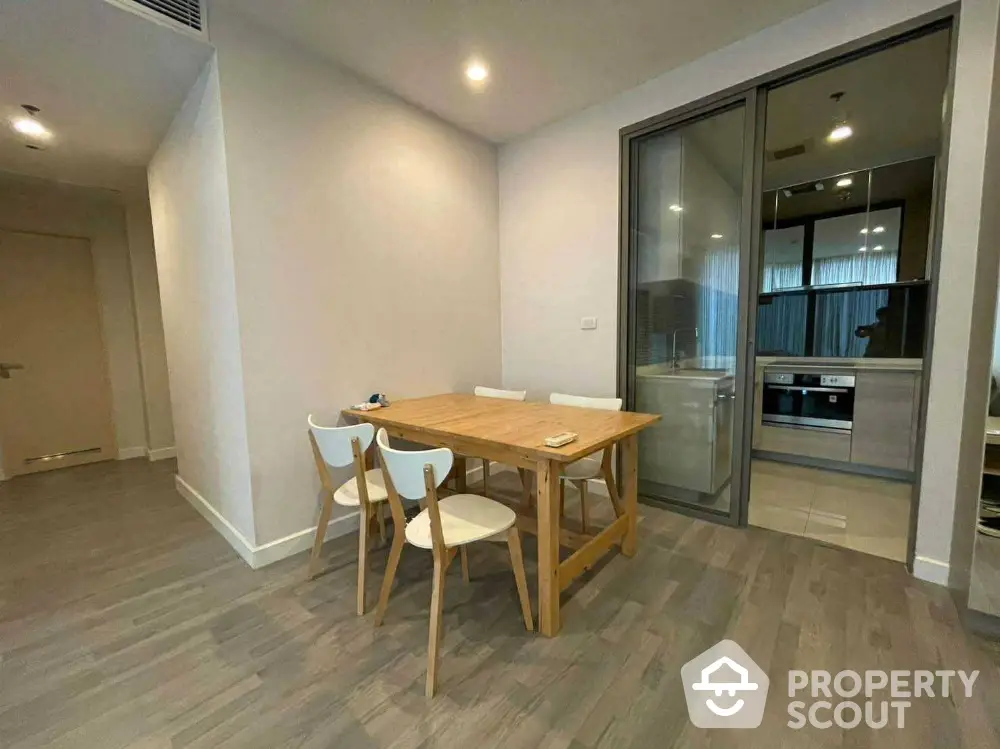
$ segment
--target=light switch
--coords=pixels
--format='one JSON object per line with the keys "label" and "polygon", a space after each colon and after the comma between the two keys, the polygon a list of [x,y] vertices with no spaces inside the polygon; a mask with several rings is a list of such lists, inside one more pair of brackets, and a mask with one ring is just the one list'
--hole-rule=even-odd
{"label": "light switch", "polygon": [[593,330],[597,328],[597,317],[581,317],[580,328],[583,330]]}

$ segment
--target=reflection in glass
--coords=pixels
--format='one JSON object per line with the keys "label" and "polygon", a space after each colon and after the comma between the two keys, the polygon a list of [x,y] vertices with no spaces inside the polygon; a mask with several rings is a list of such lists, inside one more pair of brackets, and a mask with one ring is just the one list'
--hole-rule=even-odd
{"label": "reflection in glass", "polygon": [[757,344],[757,354],[763,356],[806,356],[806,343],[808,299],[807,294],[793,294],[767,297],[761,297],[758,309]]}
{"label": "reflection in glass", "polygon": [[920,357],[926,308],[927,248],[930,224],[935,163],[933,156],[884,166],[840,174],[769,191],[764,198],[757,345],[759,355],[843,357]]}
{"label": "reflection in glass", "polygon": [[635,254],[636,274],[633,361],[635,409],[662,415],[662,421],[639,435],[640,490],[644,495],[669,499],[726,514],[730,508],[731,445],[734,413],[734,380],[738,324],[739,244],[743,159],[744,108],[740,107],[638,140],[631,155],[634,176],[632,246]]}
{"label": "reflection in glass", "polygon": [[802,224],[780,229],[770,229],[764,232],[764,255],[761,273],[761,292],[766,293],[783,289],[796,288],[804,285],[803,274],[803,260],[805,228]]}
{"label": "reflection in glass", "polygon": [[845,215],[815,221],[812,254],[811,286],[844,284],[869,285],[892,283],[897,280],[897,271],[902,210],[898,208]]}

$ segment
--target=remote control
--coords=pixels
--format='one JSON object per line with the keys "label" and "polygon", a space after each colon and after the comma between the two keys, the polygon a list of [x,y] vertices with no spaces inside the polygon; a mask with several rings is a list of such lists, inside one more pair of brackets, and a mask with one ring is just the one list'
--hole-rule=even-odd
{"label": "remote control", "polygon": [[561,447],[577,439],[578,435],[575,433],[569,432],[565,432],[560,434],[544,438],[545,445],[551,447]]}

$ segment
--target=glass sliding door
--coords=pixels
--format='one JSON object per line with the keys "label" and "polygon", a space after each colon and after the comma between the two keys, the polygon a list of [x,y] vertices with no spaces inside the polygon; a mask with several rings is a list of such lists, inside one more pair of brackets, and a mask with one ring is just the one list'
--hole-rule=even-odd
{"label": "glass sliding door", "polygon": [[740,462],[734,451],[734,436],[739,440],[744,388],[737,385],[745,373],[740,357],[746,351],[747,325],[741,302],[747,298],[745,260],[750,256],[748,223],[752,183],[747,171],[753,149],[754,112],[743,96],[711,111],[694,113],[681,120],[631,135],[623,133],[627,195],[623,194],[623,273],[628,277],[621,290],[626,300],[628,324],[622,371],[624,389],[630,409],[662,415],[662,420],[639,436],[639,482],[641,496],[737,523]]}

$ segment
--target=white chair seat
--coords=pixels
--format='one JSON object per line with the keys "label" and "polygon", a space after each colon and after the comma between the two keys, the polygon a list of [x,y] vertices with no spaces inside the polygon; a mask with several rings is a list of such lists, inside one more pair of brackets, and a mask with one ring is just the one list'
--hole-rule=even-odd
{"label": "white chair seat", "polygon": [[[367,483],[369,502],[374,503],[386,501],[388,496],[381,468],[366,470],[365,477]],[[360,505],[360,499],[358,493],[357,478],[353,477],[334,492],[334,501],[338,504],[343,506],[356,507]]]}
{"label": "white chair seat", "polygon": [[[484,540],[506,540],[506,538],[494,539],[490,538],[506,531],[514,525],[516,518],[514,511],[502,504],[482,496],[470,494],[457,494],[438,500],[438,504],[445,546],[450,548]],[[405,537],[408,542],[420,548],[432,549],[432,541],[429,511],[425,509],[406,525]]]}
{"label": "white chair seat", "polygon": [[562,477],[572,480],[585,480],[601,477],[602,459],[600,456],[588,456],[579,460],[565,465],[562,470]]}

